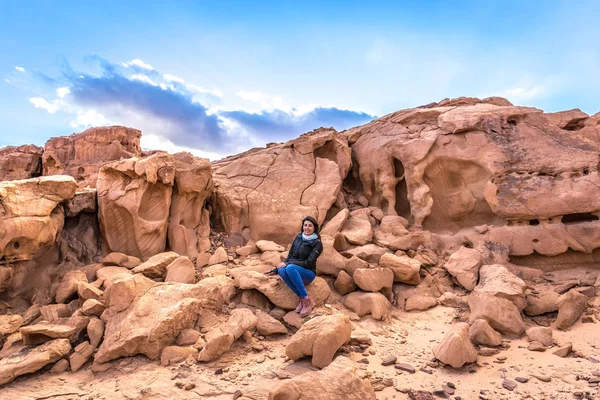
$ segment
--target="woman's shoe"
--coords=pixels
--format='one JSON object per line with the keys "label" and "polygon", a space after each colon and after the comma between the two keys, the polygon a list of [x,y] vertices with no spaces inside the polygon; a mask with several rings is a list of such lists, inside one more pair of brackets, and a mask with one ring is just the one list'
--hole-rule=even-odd
{"label": "woman's shoe", "polygon": [[314,301],[309,297],[302,299],[303,305],[303,306],[300,312],[300,317],[305,317],[310,314],[310,313],[315,305]]}
{"label": "woman's shoe", "polygon": [[298,304],[295,310],[293,310],[297,313],[301,313],[300,312],[303,306],[303,299],[299,297],[298,300]]}

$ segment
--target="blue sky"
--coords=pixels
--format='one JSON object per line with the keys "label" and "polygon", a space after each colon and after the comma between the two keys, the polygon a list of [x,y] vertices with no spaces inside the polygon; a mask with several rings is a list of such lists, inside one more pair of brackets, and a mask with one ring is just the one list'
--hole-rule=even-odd
{"label": "blue sky", "polygon": [[353,2],[343,1],[262,2],[230,1],[59,1],[4,1],[0,5],[0,146],[33,143],[43,145],[50,137],[71,134],[95,125],[121,124],[143,129],[142,147],[173,151],[186,150],[214,159],[273,141],[283,141],[320,126],[332,126],[342,130],[396,110],[459,96],[505,96],[515,104],[533,106],[549,111],[579,108],[592,115],[600,110],[600,1],[488,1]]}

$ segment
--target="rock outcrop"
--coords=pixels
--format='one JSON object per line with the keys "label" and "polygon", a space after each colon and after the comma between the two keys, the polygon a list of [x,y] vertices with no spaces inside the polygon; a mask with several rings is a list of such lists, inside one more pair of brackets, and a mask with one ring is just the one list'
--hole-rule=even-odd
{"label": "rock outcrop", "polygon": [[121,252],[144,260],[165,250],[167,234],[167,224],[175,173],[173,156],[163,153],[158,153],[143,159],[133,158],[106,164],[100,170],[97,181],[98,197],[98,217],[103,240],[109,251]]}
{"label": "rock outcrop", "polygon": [[42,169],[42,157],[43,149],[37,146],[31,145],[24,145],[20,146],[8,146],[0,149],[0,181],[19,180],[32,178],[41,175]]}
{"label": "rock outcrop", "polygon": [[99,170],[107,162],[141,156],[140,141],[141,131],[135,129],[119,126],[91,128],[83,132],[68,136],[52,138],[46,142],[42,158],[43,166],[43,175],[68,175],[73,176],[81,188],[89,187],[95,188]]}

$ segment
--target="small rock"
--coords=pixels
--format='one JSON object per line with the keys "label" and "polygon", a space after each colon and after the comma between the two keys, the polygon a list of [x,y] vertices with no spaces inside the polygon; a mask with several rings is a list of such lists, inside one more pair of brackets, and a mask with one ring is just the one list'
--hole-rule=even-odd
{"label": "small rock", "polygon": [[596,323],[591,315],[587,315],[582,317],[582,323]]}
{"label": "small rock", "polygon": [[544,375],[540,374],[534,374],[532,373],[529,375],[543,382],[550,382],[552,377]]}
{"label": "small rock", "polygon": [[395,364],[395,368],[403,371],[408,372],[412,374],[416,372],[415,368],[413,367],[409,364],[403,363],[398,363],[400,364]]}
{"label": "small rock", "polygon": [[393,355],[389,355],[385,357],[384,357],[382,361],[382,365],[384,366],[388,366],[396,363],[397,357]]}
{"label": "small rock", "polygon": [[190,390],[195,388],[196,386],[196,384],[194,383],[187,383],[186,385],[185,383],[184,390]]}
{"label": "small rock", "polygon": [[517,387],[517,383],[511,380],[505,379],[503,380],[502,386],[506,389],[510,391],[512,391]]}
{"label": "small rock", "polygon": [[544,352],[546,349],[546,347],[541,343],[537,341],[531,341],[528,347],[529,352],[530,351]]}
{"label": "small rock", "polygon": [[567,343],[561,346],[557,349],[551,353],[560,357],[566,357],[571,353],[572,349],[572,344],[571,342],[567,342]]}
{"label": "small rock", "polygon": [[529,381],[529,379],[525,377],[515,377],[515,380],[520,383],[525,383]]}

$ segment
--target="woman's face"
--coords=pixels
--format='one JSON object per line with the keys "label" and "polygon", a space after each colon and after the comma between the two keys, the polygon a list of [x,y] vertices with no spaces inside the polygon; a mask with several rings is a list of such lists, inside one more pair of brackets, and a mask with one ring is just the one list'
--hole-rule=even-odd
{"label": "woman's face", "polygon": [[312,235],[315,231],[315,228],[312,222],[311,222],[307,220],[303,222],[303,233],[308,236]]}

